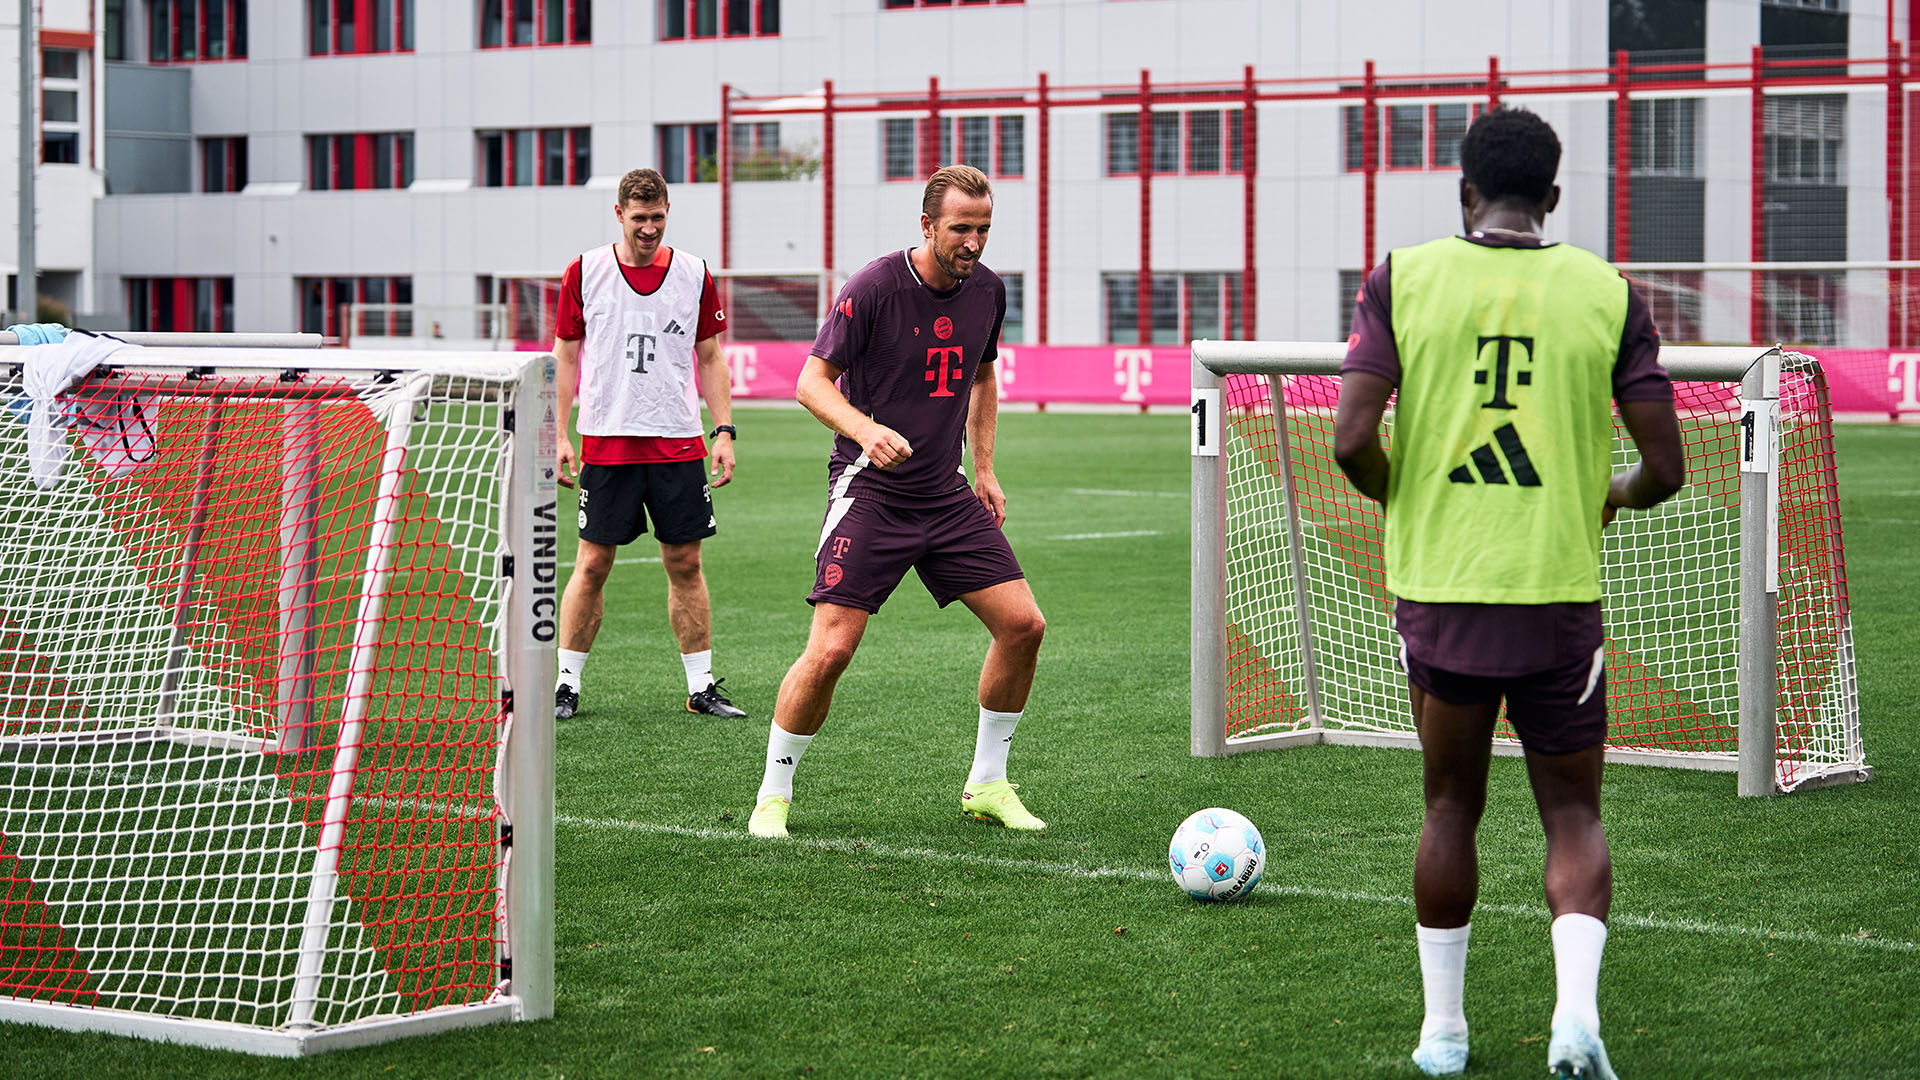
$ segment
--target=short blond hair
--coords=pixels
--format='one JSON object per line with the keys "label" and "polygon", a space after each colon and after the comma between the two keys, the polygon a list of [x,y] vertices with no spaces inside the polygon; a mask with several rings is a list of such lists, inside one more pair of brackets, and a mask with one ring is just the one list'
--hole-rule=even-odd
{"label": "short blond hair", "polygon": [[971,197],[992,199],[992,187],[987,177],[979,168],[962,164],[945,166],[935,171],[928,179],[923,194],[923,213],[932,218],[938,218],[947,192],[951,188]]}
{"label": "short blond hair", "polygon": [[632,170],[624,174],[618,186],[618,198],[622,206],[634,201],[646,204],[667,202],[667,189],[665,180],[657,170],[641,168]]}

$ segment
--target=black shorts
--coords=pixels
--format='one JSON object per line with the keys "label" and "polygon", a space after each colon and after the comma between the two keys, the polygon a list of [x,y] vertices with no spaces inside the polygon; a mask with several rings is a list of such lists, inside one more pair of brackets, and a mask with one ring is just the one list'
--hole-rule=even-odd
{"label": "black shorts", "polygon": [[[1401,663],[1413,685],[1444,702],[1457,705],[1498,704],[1504,699],[1507,719],[1527,751],[1552,755],[1579,751],[1604,742],[1607,730],[1605,646],[1597,605],[1540,606],[1519,614],[1502,605],[1418,605],[1402,600],[1396,612],[1396,627],[1402,638]],[[1501,674],[1468,674],[1419,660],[1424,655],[1445,663],[1448,656],[1465,657],[1464,643],[1473,643],[1506,660],[1523,653],[1526,660],[1517,666],[1494,667]]]}
{"label": "black shorts", "polygon": [[876,613],[911,566],[941,608],[967,593],[1024,577],[1003,532],[978,498],[970,497],[928,508],[888,506],[863,497],[831,500],[816,554],[816,581],[808,603],[827,602]]}
{"label": "black shorts", "polygon": [[655,537],[662,544],[683,544],[714,536],[717,530],[703,459],[678,462],[583,466],[578,477],[578,538],[611,547],[631,543],[647,531],[647,516],[651,515]]}

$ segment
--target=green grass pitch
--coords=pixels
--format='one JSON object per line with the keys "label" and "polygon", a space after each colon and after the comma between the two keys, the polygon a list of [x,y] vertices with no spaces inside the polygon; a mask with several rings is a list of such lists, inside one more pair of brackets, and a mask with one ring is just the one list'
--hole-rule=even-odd
{"label": "green grass pitch", "polygon": [[[1416,754],[1323,747],[1197,761],[1188,755],[1188,458],[1182,417],[1007,414],[1001,420],[997,463],[1011,503],[1008,530],[1050,623],[1038,682],[1010,762],[1029,806],[1051,824],[1044,837],[1014,835],[961,818],[957,797],[971,753],[983,632],[962,608],[939,612],[911,576],[873,624],[799,773],[789,843],[752,841],[745,835],[777,684],[805,642],[812,550],[824,508],[826,432],[797,409],[742,411],[739,479],[715,495],[723,532],[706,546],[719,672],[751,720],[722,723],[683,712],[684,681],[663,609],[666,586],[650,541],[633,547],[611,581],[607,622],[586,675],[583,714],[558,730],[557,1014],[552,1021],[445,1034],[293,1063],[10,1025],[0,1029],[9,1077],[1398,1077],[1418,1075],[1408,1059],[1422,1014],[1409,882],[1420,813]],[[1873,783],[1767,800],[1737,800],[1732,775],[1610,766],[1605,808],[1618,881],[1600,1001],[1612,1058],[1624,1077],[1909,1077],[1920,1073],[1920,713],[1912,697],[1920,682],[1920,428],[1842,428],[1837,443],[1861,677],[1862,726]],[[1475,1077],[1542,1073],[1553,981],[1539,877],[1543,843],[1519,762],[1496,759],[1482,843],[1482,891],[1467,975]],[[1260,825],[1271,848],[1266,879],[1247,902],[1213,908],[1188,901],[1167,878],[1165,844],[1183,815],[1209,804],[1237,808]]]}

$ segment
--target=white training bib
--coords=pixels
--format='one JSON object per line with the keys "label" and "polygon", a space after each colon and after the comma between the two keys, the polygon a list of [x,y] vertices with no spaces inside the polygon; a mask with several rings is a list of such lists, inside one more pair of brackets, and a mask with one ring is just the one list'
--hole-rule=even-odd
{"label": "white training bib", "polygon": [[604,245],[581,256],[582,305],[585,323],[579,394],[581,434],[597,436],[651,436],[687,438],[703,434],[694,365],[694,349],[706,272],[704,261],[675,248],[662,284],[650,295],[639,294],[624,277],[612,245]]}

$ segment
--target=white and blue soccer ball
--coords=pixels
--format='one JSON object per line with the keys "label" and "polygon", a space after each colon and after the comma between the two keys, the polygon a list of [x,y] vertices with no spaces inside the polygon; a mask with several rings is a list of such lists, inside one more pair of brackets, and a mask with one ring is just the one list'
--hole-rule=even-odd
{"label": "white and blue soccer ball", "polygon": [[1265,866],[1265,845],[1259,830],[1244,816],[1229,809],[1211,808],[1198,811],[1181,823],[1170,842],[1169,863],[1174,880],[1192,899],[1207,901],[1228,901],[1244,897],[1258,885]]}

